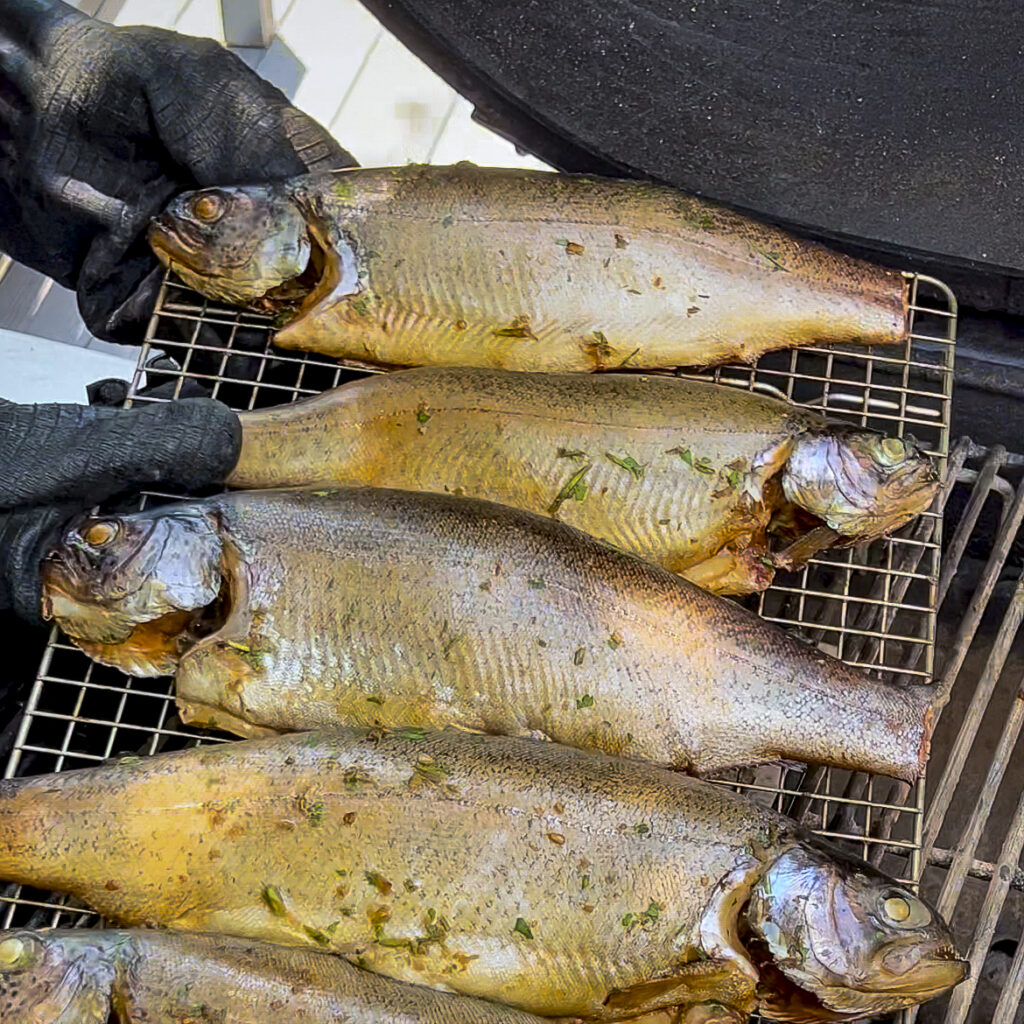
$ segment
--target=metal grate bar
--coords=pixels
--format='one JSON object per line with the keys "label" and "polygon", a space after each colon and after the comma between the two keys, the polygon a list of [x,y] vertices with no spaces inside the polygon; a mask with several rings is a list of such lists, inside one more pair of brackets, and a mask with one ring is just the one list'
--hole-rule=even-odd
{"label": "metal grate bar", "polygon": [[[1010,887],[1014,868],[1024,848],[1024,793],[1022,793],[1013,819],[1004,841],[997,865],[990,882],[969,954],[971,968],[970,975],[951,995],[946,1018],[947,1024],[961,1024],[966,1020],[986,956]],[[959,889],[963,882],[963,877],[957,875],[958,859],[954,859],[943,892]],[[1024,706],[1018,699],[1014,709],[1017,719],[1014,735],[1019,733]],[[967,843],[963,842],[960,849],[966,849]],[[950,910],[956,905],[954,897]]]}
{"label": "metal grate bar", "polygon": [[[827,650],[888,678],[929,679],[933,668],[940,571],[942,508],[969,452],[956,449],[940,502],[912,528],[863,548],[820,553],[801,572],[778,576],[778,584],[749,602],[766,619],[806,630]],[[827,411],[831,415],[903,437],[912,433],[946,472],[957,303],[948,288],[931,278],[907,274],[911,292],[910,336],[902,346],[829,348],[817,346],[765,356],[756,366],[734,366],[688,375],[771,394]],[[128,403],[172,400],[199,387],[236,409],[259,408],[311,395],[380,368],[273,349],[269,318],[206,302],[171,279],[165,280],[129,390]],[[183,727],[177,718],[171,680],[134,680],[92,663],[54,632],[44,653],[6,771],[7,776],[73,768],[125,753],[150,753],[223,739]],[[914,884],[920,877],[924,787],[893,785],[890,780],[827,769],[768,766],[762,769],[729,773],[715,781],[781,811],[798,814],[806,824]],[[26,891],[0,894],[7,924],[45,913],[51,923],[89,923],[94,917],[58,898]]]}

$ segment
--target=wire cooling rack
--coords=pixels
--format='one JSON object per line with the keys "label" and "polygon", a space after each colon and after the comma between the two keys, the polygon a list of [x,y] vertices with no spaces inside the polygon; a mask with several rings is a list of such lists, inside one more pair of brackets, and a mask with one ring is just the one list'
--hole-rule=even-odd
{"label": "wire cooling rack", "polygon": [[[842,659],[897,680],[932,678],[940,567],[941,517],[948,486],[932,510],[893,538],[817,557],[799,574],[780,575],[770,589],[750,602],[765,618],[790,626]],[[754,366],[727,366],[709,375],[724,384],[767,391],[898,436],[913,435],[946,470],[957,306],[949,288],[934,279],[909,274],[911,335],[904,345],[869,348],[808,348],[765,356]],[[128,403],[169,400],[203,391],[240,411],[297,400],[375,370],[365,365],[275,350],[269,319],[207,302],[170,278],[164,284],[128,394]],[[91,662],[54,629],[44,653],[6,769],[7,777],[75,769],[125,754],[150,754],[222,738],[183,727],[177,718],[170,679],[134,679]],[[924,788],[839,770],[773,766],[725,775],[719,781],[795,817],[911,883],[920,877]],[[90,925],[96,917],[51,894],[10,887],[0,895],[0,922],[4,926]],[[144,501],[166,501],[167,495],[148,495]]]}

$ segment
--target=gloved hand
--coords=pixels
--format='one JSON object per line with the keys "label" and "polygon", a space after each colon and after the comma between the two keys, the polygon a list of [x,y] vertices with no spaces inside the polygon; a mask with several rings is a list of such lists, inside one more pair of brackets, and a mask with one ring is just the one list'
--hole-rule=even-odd
{"label": "gloved hand", "polygon": [[190,491],[221,483],[237,463],[241,442],[241,427],[237,415],[220,402],[206,398],[191,398],[124,409],[70,405],[21,405],[0,401],[0,508],[0,542],[0,610],[11,608],[26,621],[40,623],[41,597],[40,564],[71,518],[99,501],[157,483]]}
{"label": "gloved hand", "polygon": [[91,332],[105,339],[138,343],[156,298],[161,272],[143,237],[149,221],[178,192],[206,186],[252,183],[286,178],[313,170],[352,166],[356,162],[320,125],[291,106],[285,96],[216,42],[146,27],[112,27],[84,15],[59,0],[0,0],[0,250],[77,291],[80,309]]}

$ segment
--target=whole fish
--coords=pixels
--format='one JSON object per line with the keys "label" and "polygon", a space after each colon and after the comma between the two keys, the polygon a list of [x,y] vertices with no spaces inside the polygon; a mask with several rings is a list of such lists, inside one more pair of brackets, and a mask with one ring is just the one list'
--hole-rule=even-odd
{"label": "whole fish", "polygon": [[534,741],[448,732],[339,730],[201,747],[147,758],[130,758],[79,771],[0,782],[0,879],[71,893],[114,922],[129,926],[147,923],[330,951],[394,979],[491,1000],[543,1015],[613,1021],[665,1007],[724,1006],[730,1021],[743,1021],[754,1008],[783,1020],[859,1019],[920,1002],[949,988],[966,975],[945,925],[929,905],[884,874],[823,844],[793,822],[723,788],[649,765]]}
{"label": "whole fish", "polygon": [[931,687],[885,684],[807,645],[751,613],[672,574],[556,521],[492,503],[444,495],[366,488],[235,492],[126,516],[91,519],[71,528],[44,570],[45,610],[90,656],[139,676],[175,672],[182,719],[247,735],[342,724],[459,727],[509,735],[533,735],[700,772],[788,757],[915,779],[925,764],[931,728]]}
{"label": "whole fish", "polygon": [[397,982],[356,968],[341,957],[292,947],[219,936],[147,930],[105,930],[65,929],[49,931],[0,931],[0,1020],[8,1024],[224,1024],[541,1024],[537,1017],[512,1008]]}
{"label": "whole fish", "polygon": [[717,592],[742,593],[765,588],[774,574],[767,541],[775,523],[799,513],[829,527],[840,544],[867,541],[893,531],[930,506],[939,486],[936,468],[912,441],[883,436],[761,394],[699,381],[617,374],[587,376],[521,373],[473,368],[423,368],[367,377],[303,401],[242,414],[242,448],[228,485],[245,489],[330,483],[462,494],[550,515],[659,564]]}
{"label": "whole fish", "polygon": [[766,350],[832,342],[878,345],[907,338],[908,289],[903,275],[854,259],[666,187],[646,183],[459,164],[357,169],[311,175],[268,186],[206,189],[178,197],[152,223],[148,239],[162,262],[205,296],[272,312],[280,325],[276,345],[388,365],[465,365],[539,371],[579,371],[709,364],[754,359]]}

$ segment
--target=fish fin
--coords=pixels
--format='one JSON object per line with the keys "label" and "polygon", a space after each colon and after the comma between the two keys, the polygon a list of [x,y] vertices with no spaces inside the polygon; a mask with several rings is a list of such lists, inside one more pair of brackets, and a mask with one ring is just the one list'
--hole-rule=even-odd
{"label": "fish fin", "polygon": [[195,728],[226,732],[246,739],[277,736],[282,734],[268,727],[255,725],[241,717],[230,713],[222,708],[184,700],[180,696],[176,699],[181,723]]}
{"label": "fish fin", "polygon": [[711,1000],[725,1000],[734,1007],[741,1020],[746,1018],[756,1005],[755,981],[728,956],[690,962],[681,966],[670,976],[614,991],[605,1000],[601,1020],[615,1020],[642,1015],[675,1007],[689,1007],[707,1003]]}
{"label": "fish fin", "polygon": [[179,662],[183,635],[193,618],[193,613],[188,611],[170,612],[154,620],[138,624],[126,639],[112,644],[72,637],[72,642],[91,658],[99,663],[117,668],[134,677],[148,677],[174,674]]}
{"label": "fish fin", "polygon": [[200,642],[181,659],[176,676],[176,698],[182,722],[199,727],[220,729],[244,737],[276,735],[276,731],[247,722],[243,693],[244,682],[256,674],[253,663],[259,656],[245,642],[229,640],[219,633]]}
{"label": "fish fin", "polygon": [[681,574],[691,582],[716,594],[737,595],[761,592],[771,585],[774,575],[774,568],[766,562],[766,552],[762,549],[752,546],[739,551],[725,549],[708,558],[685,569]]}

